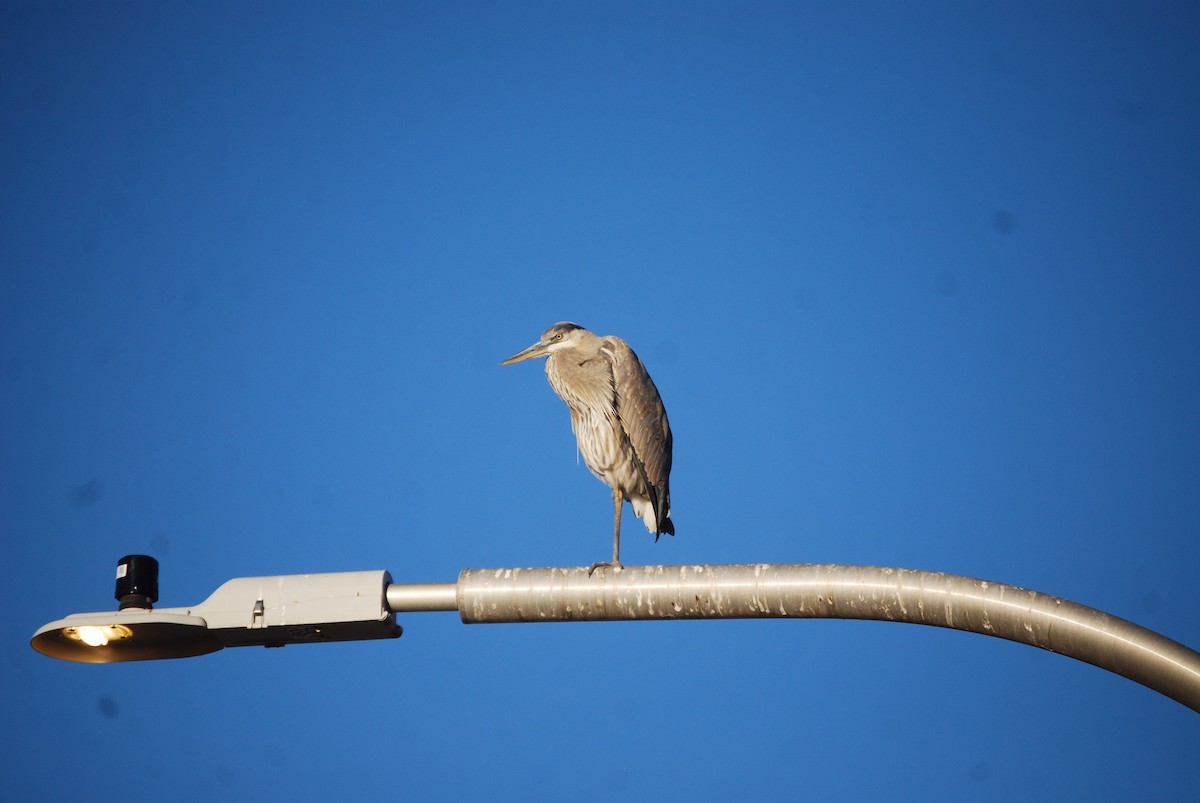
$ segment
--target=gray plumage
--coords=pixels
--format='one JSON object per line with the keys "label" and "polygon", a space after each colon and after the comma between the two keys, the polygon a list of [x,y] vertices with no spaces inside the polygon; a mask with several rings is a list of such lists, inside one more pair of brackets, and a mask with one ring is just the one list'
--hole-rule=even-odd
{"label": "gray plumage", "polygon": [[635,513],[657,537],[663,533],[675,535],[670,515],[669,477],[672,460],[672,436],[665,409],[655,385],[634,351],[620,337],[596,335],[574,323],[562,322],[549,327],[537,342],[502,362],[501,366],[536,357],[547,357],[545,368],[550,385],[569,408],[578,447],[589,470],[612,488],[614,503],[614,545],[612,565],[619,566],[620,517],[623,499],[629,499]]}

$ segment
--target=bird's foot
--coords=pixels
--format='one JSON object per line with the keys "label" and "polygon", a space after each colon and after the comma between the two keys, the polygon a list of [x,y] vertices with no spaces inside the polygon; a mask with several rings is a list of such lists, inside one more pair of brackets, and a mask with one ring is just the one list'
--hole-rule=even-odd
{"label": "bird's foot", "polygon": [[620,571],[622,567],[621,563],[599,562],[593,563],[588,572],[589,576],[592,576],[595,571],[600,568],[608,569],[611,568],[615,571]]}

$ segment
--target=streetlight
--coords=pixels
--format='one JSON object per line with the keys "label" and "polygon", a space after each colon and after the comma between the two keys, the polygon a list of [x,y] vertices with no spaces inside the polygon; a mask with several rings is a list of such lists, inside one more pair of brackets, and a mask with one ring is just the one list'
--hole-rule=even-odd
{"label": "streetlight", "polygon": [[1139,625],[1078,603],[1010,585],[936,572],[872,566],[797,564],[757,564],[624,567],[592,572],[587,567],[463,570],[456,583],[396,584],[382,571],[230,579],[205,601],[189,608],[151,609],[158,585],[137,579],[122,586],[122,571],[157,564],[144,556],[129,556],[119,565],[117,594],[123,609],[114,614],[76,614],[41,627],[30,642],[34,649],[56,658],[96,663],[199,655],[229,646],[282,646],[286,644],[398,637],[394,614],[454,610],[467,624],[675,619],[757,618],[830,618],[892,621],[952,628],[1011,640],[1062,654],[1122,675],[1200,711],[1200,653]]}
{"label": "streetlight", "polygon": [[227,581],[200,604],[179,608],[152,608],[158,596],[156,559],[134,554],[118,561],[116,595],[121,604],[117,613],[77,613],[39,628],[30,642],[34,649],[54,658],[89,663],[103,663],[198,656],[233,646],[282,646],[290,644],[400,637],[401,631],[383,596],[392,579],[386,571],[373,571],[238,578]]}

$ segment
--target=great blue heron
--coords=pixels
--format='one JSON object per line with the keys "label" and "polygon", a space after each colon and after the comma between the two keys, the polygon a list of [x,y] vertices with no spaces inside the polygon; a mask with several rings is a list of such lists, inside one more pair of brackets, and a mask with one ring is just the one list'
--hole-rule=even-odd
{"label": "great blue heron", "polygon": [[[636,515],[642,519],[657,541],[660,533],[675,534],[670,516],[669,476],[672,462],[672,436],[665,408],[656,387],[640,360],[624,340],[615,336],[598,336],[574,323],[560,322],[548,328],[537,342],[500,363],[504,365],[546,355],[545,371],[551,387],[568,406],[578,447],[589,470],[611,488],[615,511],[612,567],[619,567],[620,526],[623,500],[628,498]],[[611,564],[596,563],[593,568]]]}

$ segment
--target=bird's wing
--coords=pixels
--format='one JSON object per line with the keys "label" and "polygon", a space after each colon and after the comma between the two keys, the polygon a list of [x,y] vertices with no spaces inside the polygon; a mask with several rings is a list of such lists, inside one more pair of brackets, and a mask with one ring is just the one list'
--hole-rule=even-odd
{"label": "bird's wing", "polygon": [[601,349],[611,361],[619,418],[632,446],[644,469],[647,480],[656,493],[655,507],[660,524],[669,514],[669,477],[672,461],[672,437],[665,409],[657,389],[642,363],[625,341],[615,336],[606,336]]}

